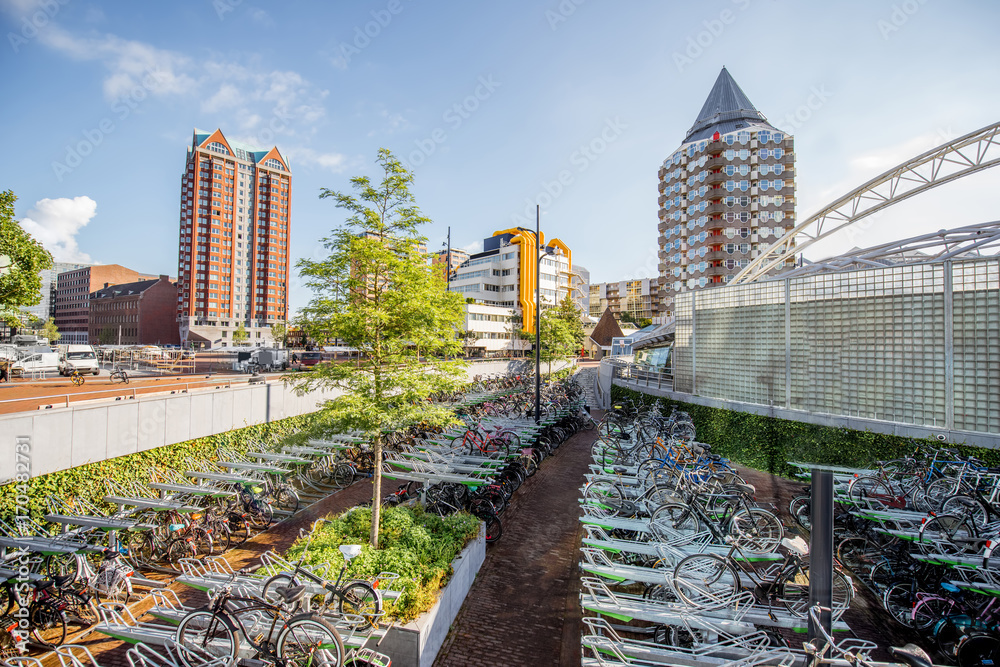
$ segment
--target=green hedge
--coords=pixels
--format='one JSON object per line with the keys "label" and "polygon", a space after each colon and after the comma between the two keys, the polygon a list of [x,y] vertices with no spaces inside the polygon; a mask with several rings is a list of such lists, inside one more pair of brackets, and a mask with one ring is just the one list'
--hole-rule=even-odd
{"label": "green hedge", "polygon": [[[911,454],[920,443],[938,446],[942,444],[933,439],[918,440],[885,434],[841,428],[835,428],[669,400],[652,396],[613,384],[611,392],[612,401],[630,399],[643,404],[660,403],[668,415],[673,406],[690,414],[695,424],[698,441],[711,444],[715,452],[743,465],[789,477],[797,469],[788,465],[789,460],[855,467],[866,467],[879,460],[885,460]],[[960,445],[958,449],[965,454],[975,456],[993,466],[1000,465],[1000,451]]]}
{"label": "green hedge", "polygon": [[[294,440],[303,439],[317,417],[313,413],[238,429],[124,456],[83,465],[29,479],[26,483],[29,500],[27,508],[32,517],[39,518],[48,512],[47,504],[50,497],[62,499],[78,498],[107,509],[117,509],[104,503],[102,498],[109,493],[108,480],[126,484],[133,482],[148,483],[153,467],[183,471],[187,469],[184,459],[188,457],[216,459],[216,448],[222,446],[244,452],[257,441]],[[22,484],[12,482],[0,487],[0,515],[6,520],[18,514],[17,494],[24,491]]]}

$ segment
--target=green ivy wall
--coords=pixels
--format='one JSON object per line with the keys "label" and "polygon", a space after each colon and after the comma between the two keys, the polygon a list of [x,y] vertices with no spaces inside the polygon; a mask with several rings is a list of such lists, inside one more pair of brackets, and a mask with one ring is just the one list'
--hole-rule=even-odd
{"label": "green ivy wall", "polygon": [[[797,469],[788,465],[789,460],[854,467],[867,467],[876,461],[895,458],[913,453],[919,443],[941,445],[935,440],[916,440],[866,431],[834,428],[686,403],[656,397],[613,384],[611,391],[612,402],[630,399],[643,404],[661,403],[667,415],[674,406],[688,413],[694,420],[698,441],[711,444],[712,451],[743,465],[789,477]],[[973,447],[957,446],[962,453],[975,456],[993,466],[1000,466],[1000,451]]]}

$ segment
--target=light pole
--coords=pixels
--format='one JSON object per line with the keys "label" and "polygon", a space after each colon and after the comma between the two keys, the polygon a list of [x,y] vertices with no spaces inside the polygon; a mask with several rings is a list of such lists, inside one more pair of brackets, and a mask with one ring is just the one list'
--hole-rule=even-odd
{"label": "light pole", "polygon": [[536,330],[535,343],[535,407],[534,412],[536,425],[540,424],[540,263],[543,257],[551,253],[542,248],[540,240],[540,206],[536,204],[536,285],[536,301],[535,326]]}
{"label": "light pole", "polygon": [[448,228],[447,250],[446,263],[446,272],[447,288],[450,292],[451,270],[451,256],[450,233],[450,225]]}

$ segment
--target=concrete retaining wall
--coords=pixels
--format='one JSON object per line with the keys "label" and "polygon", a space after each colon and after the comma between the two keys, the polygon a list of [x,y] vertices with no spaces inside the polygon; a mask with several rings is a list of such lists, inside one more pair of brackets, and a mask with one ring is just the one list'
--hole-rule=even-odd
{"label": "concrete retaining wall", "polygon": [[[144,395],[101,403],[0,416],[0,452],[14,452],[17,439],[28,443],[31,475],[36,476],[106,459],[134,453],[248,426],[313,412],[321,401],[338,396],[340,391],[315,392],[301,397],[279,380],[264,384],[245,385],[222,389],[191,390],[188,394]],[[0,457],[0,481],[10,480],[15,475],[15,455]]]}
{"label": "concrete retaining wall", "polygon": [[481,525],[480,534],[452,562],[453,574],[446,587],[442,590],[438,600],[432,608],[414,621],[402,626],[395,626],[390,629],[376,650],[391,657],[393,667],[431,667],[466,597],[485,558],[485,527]]}

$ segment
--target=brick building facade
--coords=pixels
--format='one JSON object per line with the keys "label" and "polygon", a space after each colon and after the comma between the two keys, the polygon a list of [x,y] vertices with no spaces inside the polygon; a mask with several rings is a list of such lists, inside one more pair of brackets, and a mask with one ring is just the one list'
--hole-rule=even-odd
{"label": "brick building facade", "polygon": [[157,278],[142,274],[117,264],[89,266],[60,273],[56,278],[56,289],[53,315],[55,324],[62,335],[60,343],[89,343],[89,300],[92,293],[106,286]]}
{"label": "brick building facade", "polygon": [[176,319],[177,287],[165,274],[156,279],[107,286],[90,294],[89,343],[94,344],[169,344],[176,345],[180,343],[179,329]]}

